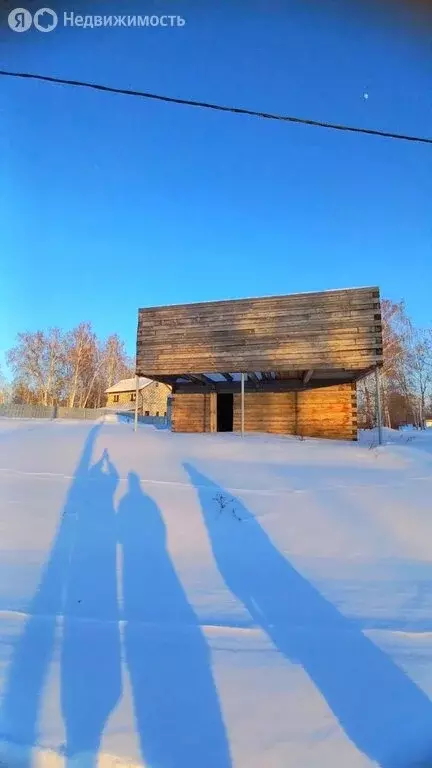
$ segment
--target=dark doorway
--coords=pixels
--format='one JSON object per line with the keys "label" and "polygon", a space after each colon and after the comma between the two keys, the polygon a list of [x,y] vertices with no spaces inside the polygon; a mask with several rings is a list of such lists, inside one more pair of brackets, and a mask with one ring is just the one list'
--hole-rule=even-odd
{"label": "dark doorway", "polygon": [[217,432],[226,432],[233,431],[233,394],[225,394],[217,393]]}

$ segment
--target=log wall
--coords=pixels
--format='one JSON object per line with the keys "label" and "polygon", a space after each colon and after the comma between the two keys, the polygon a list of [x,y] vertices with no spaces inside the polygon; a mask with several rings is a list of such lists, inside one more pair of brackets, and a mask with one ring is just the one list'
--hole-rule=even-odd
{"label": "log wall", "polygon": [[172,400],[172,412],[171,423],[173,432],[191,432],[196,433],[213,431],[210,418],[210,413],[211,393],[203,394],[191,394],[173,395]]}
{"label": "log wall", "polygon": [[352,383],[297,393],[298,399],[296,434],[306,436],[353,440],[357,440],[357,405],[356,384]]}
{"label": "log wall", "polygon": [[[357,436],[357,409],[355,384],[345,384],[298,392],[245,394],[245,430],[252,432],[267,432],[279,434],[290,434],[302,436],[355,440]],[[234,394],[234,431],[239,431],[241,427],[241,395]]]}
{"label": "log wall", "polygon": [[[296,429],[295,416],[295,393],[290,391],[285,393],[263,393],[245,394],[245,430],[253,432],[266,432],[278,434],[295,434]],[[241,395],[234,394],[234,431],[241,431]]]}
{"label": "log wall", "polygon": [[285,370],[329,369],[364,370],[382,362],[382,340],[379,292],[376,287],[304,294],[140,309],[137,334],[137,373],[152,377],[212,372],[265,372]]}
{"label": "log wall", "polygon": [[[249,393],[245,395],[245,430],[249,432],[263,432],[325,438],[353,440],[357,439],[357,409],[355,384],[346,384],[299,392],[275,393]],[[216,403],[214,392],[203,394],[177,394],[173,396],[172,429],[176,432],[197,432],[214,431],[216,427],[214,414]],[[234,431],[241,431],[241,396],[234,393]]]}

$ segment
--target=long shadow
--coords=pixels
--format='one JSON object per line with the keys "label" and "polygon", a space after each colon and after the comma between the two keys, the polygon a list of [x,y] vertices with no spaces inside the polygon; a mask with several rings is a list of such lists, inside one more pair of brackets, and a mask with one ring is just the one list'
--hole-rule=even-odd
{"label": "long shadow", "polygon": [[[54,652],[59,638],[62,633],[61,672],[61,699],[67,737],[66,753],[69,757],[78,752],[96,753],[107,716],[120,695],[120,654],[119,631],[116,615],[115,524],[112,498],[118,478],[107,456],[91,467],[92,455],[100,426],[96,425],[90,430],[61,514],[57,532],[37,590],[27,609],[28,617],[21,635],[18,639],[7,674],[1,713],[1,738],[21,746],[21,763],[24,768],[32,764],[32,749],[39,741],[41,705]],[[100,624],[102,619],[116,619],[110,623]],[[91,766],[93,756],[85,764]]]}
{"label": "long shadow", "polygon": [[142,491],[138,475],[130,472],[128,492],[120,503],[118,514],[119,531],[123,554],[123,598],[125,625],[125,648],[133,695],[135,716],[143,758],[149,766],[160,768],[229,768],[231,764],[230,753],[216,689],[212,674],[210,652],[196,615],[191,607],[171,561],[167,548],[166,529],[159,509],[155,502]]}
{"label": "long shadow", "polygon": [[349,738],[358,749],[383,768],[420,765],[418,761],[432,758],[432,705],[429,699],[392,659],[363,634],[355,622],[346,618],[299,573],[278,550],[256,519],[237,498],[220,510],[212,499],[221,494],[224,499],[232,499],[231,495],[191,465],[185,464],[185,468],[198,493],[215,560],[225,583],[244,605],[258,626],[264,630],[279,650],[289,661],[301,664],[325,700]]}
{"label": "long shadow", "polygon": [[78,754],[87,754],[86,766],[95,764],[105,724],[121,695],[121,657],[117,589],[116,556],[117,533],[113,498],[120,477],[105,450],[102,456],[88,471],[86,483],[75,510],[76,522],[64,603],[63,641],[61,655],[61,703],[66,731],[66,756],[72,760]]}
{"label": "long shadow", "polygon": [[38,741],[39,721],[41,702],[54,649],[57,627],[57,617],[63,613],[63,601],[76,522],[74,516],[81,503],[87,484],[88,474],[93,448],[100,427],[96,426],[89,432],[69,490],[65,506],[61,513],[55,538],[38,587],[26,611],[28,618],[14,648],[14,653],[7,671],[1,710],[1,739],[21,745],[23,767],[30,765],[32,748]]}

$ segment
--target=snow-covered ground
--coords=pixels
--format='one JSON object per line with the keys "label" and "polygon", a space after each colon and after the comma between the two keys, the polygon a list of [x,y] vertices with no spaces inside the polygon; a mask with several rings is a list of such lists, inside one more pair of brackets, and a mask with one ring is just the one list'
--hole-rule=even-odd
{"label": "snow-covered ground", "polygon": [[375,448],[372,434],[363,433],[359,444],[266,436],[178,435],[146,424],[135,435],[130,425],[2,420],[0,428],[0,765],[47,766],[145,765],[151,768],[358,768],[374,765],[390,768],[432,765],[432,434],[386,432],[387,445]]}

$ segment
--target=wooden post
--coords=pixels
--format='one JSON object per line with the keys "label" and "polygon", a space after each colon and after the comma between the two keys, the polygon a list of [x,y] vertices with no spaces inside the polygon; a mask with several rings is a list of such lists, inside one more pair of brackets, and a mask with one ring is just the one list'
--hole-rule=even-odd
{"label": "wooden post", "polygon": [[241,436],[244,437],[244,394],[245,374],[241,373]]}
{"label": "wooden post", "polygon": [[137,431],[138,421],[138,410],[139,404],[138,400],[139,392],[139,377],[137,376],[135,377],[136,381],[136,385],[135,410],[134,429],[135,433]]}
{"label": "wooden post", "polygon": [[381,396],[380,375],[380,371],[378,365],[375,369],[376,398],[376,416],[378,432],[378,444],[382,446],[382,417]]}
{"label": "wooden post", "polygon": [[210,404],[209,402],[210,416],[210,432],[217,432],[217,392],[209,392],[209,396]]}

